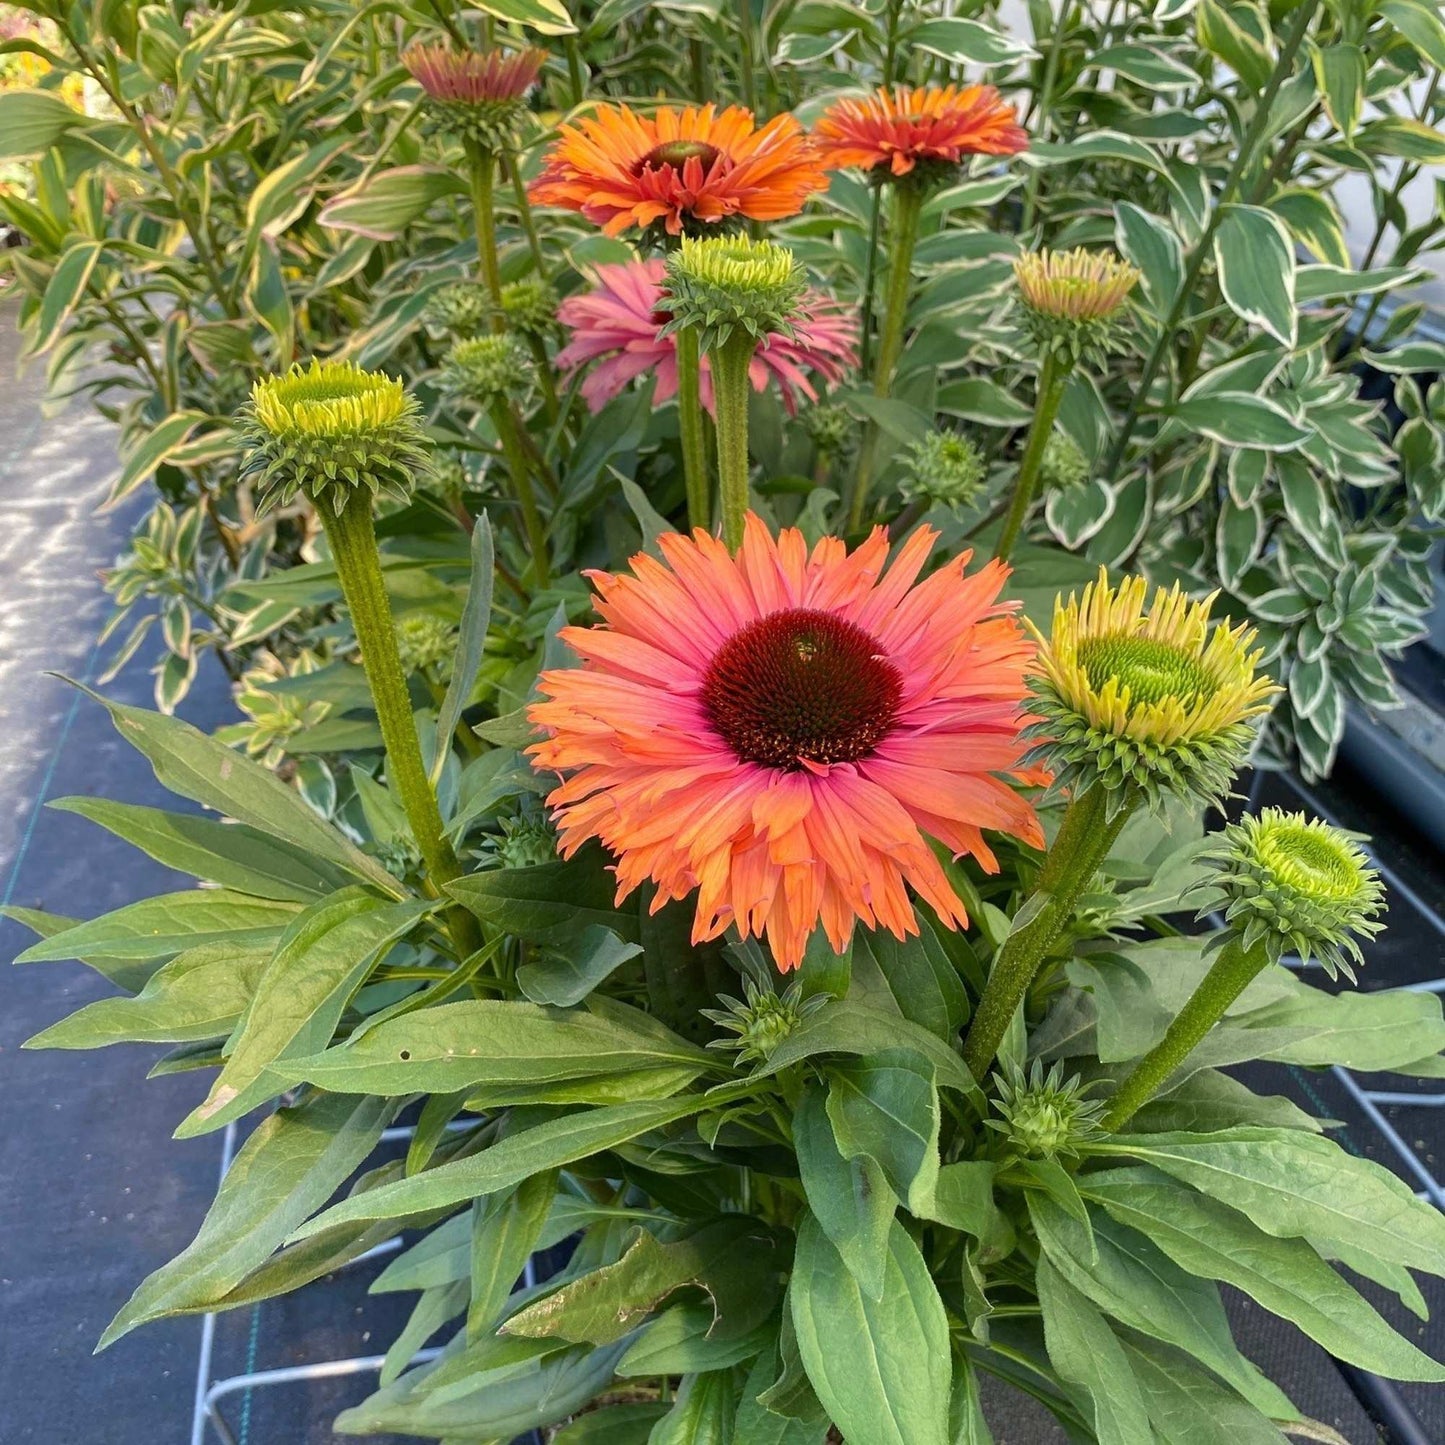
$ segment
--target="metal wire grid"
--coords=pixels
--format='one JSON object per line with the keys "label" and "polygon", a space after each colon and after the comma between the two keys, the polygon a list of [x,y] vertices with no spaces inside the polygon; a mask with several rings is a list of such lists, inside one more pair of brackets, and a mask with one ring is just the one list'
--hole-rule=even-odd
{"label": "metal wire grid", "polygon": [[[220,1400],[262,1388],[379,1372],[385,1355],[359,1356],[211,1378],[217,1316],[207,1313],[202,1320],[190,1445],[207,1445],[207,1425],[223,1445],[241,1445],[219,1408]],[[1416,1182],[1418,1195],[1445,1211],[1445,1184],[1385,1116],[1384,1107],[1445,1108],[1445,1091],[1416,1093],[1373,1089],[1363,1086],[1346,1067],[1335,1065],[1331,1072],[1403,1169]],[[1391,1435],[1403,1445],[1428,1439],[1392,1383],[1337,1363],[1350,1386],[1374,1415],[1383,1407]],[[1392,893],[1411,904],[1427,924],[1445,940],[1445,919],[1395,870],[1368,849],[1371,860]],[[1333,812],[1304,784],[1290,774],[1283,779],[1315,814],[1335,823]],[[233,1121],[224,1132],[218,1184],[230,1167],[237,1145],[237,1126]],[[400,1249],[402,1241],[398,1236],[380,1244],[349,1262],[347,1268]],[[381,1143],[409,1141],[414,1130],[400,1125],[383,1131]],[[1405,987],[1445,995],[1444,976]],[[411,1362],[416,1365],[437,1357],[440,1349],[421,1349]],[[1263,775],[1256,771],[1249,790],[1249,805],[1254,806]],[[528,1262],[525,1283],[534,1284],[533,1264]]]}

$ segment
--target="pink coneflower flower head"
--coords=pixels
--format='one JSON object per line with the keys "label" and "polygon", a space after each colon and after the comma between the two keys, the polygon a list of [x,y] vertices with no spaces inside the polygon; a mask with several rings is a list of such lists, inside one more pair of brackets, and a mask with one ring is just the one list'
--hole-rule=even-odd
{"label": "pink coneflower flower head", "polygon": [[401,55],[402,64],[425,92],[432,115],[440,126],[495,151],[511,141],[522,111],[523,96],[536,81],[547,56],[544,50],[529,48],[510,54],[499,49],[486,52],[458,49],[445,42],[429,44],[414,41]]}
{"label": "pink coneflower flower head", "polygon": [[697,893],[693,940],[715,939],[732,924],[743,937],[766,936],[779,969],[799,966],[810,934],[820,925],[837,951],[846,949],[856,922],[903,937],[918,932],[910,888],[951,928],[966,924],[965,911],[927,841],[930,837],[997,870],[984,830],[1000,831],[1043,846],[1035,810],[1009,780],[1019,768],[1034,646],[999,595],[1009,570],[996,561],[968,574],[966,553],[918,581],[939,534],[920,527],[889,562],[889,540],[879,527],[850,555],[841,539],[825,536],[810,551],[800,531],[786,528],[777,538],[751,513],[738,554],[702,530],[658,538],[661,559],[634,556],[631,575],[591,574],[603,625],[563,630],[582,666],[543,673],[529,717],[547,736],[529,749],[535,767],[564,775],[549,797],[564,857],[595,837],[614,855],[619,901],[649,879],[657,888],[652,908]]}
{"label": "pink coneflower flower head", "polygon": [[[586,364],[596,363],[580,389],[591,411],[598,411],[640,375],[656,377],[655,403],[669,400],[677,392],[676,338],[657,334],[670,318],[662,308],[666,265],[661,259],[602,265],[596,268],[596,284],[590,291],[565,299],[558,311],[558,319],[573,335],[556,357],[559,368],[569,375]],[[751,384],[760,392],[776,380],[788,414],[796,415],[800,395],[814,401],[818,394],[809,373],[833,386],[856,365],[857,324],[847,309],[810,287],[801,299],[789,334],[775,333],[767,336],[754,354],[750,369]],[[712,387],[707,356],[703,357],[700,389],[705,407],[712,410]]]}

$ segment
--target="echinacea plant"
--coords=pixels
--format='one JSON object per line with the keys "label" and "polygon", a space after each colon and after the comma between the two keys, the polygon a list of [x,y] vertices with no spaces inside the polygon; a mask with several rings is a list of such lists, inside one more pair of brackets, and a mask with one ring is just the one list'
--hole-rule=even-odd
{"label": "echinacea plant", "polygon": [[[5,134],[46,136],[32,199],[0,196],[32,241],[13,255],[27,333],[62,382],[96,339],[125,381],[121,495],[153,473],[167,497],[112,580],[122,606],[157,605],[168,650],[157,695],[173,706],[205,632],[230,649],[245,721],[212,738],[167,715],[105,703],[164,783],[217,818],[85,798],[64,804],[206,883],[82,922],[15,908],[42,936],[22,959],[84,959],[125,987],[30,1041],[70,1049],[131,1039],[173,1047],[161,1068],[215,1071],[181,1137],[256,1121],[192,1246],[143,1281],[107,1331],[263,1300],[401,1247],[375,1283],[419,1298],[341,1433],[563,1445],[978,1445],[1030,1438],[1008,1411],[1022,1391],[1082,1445],[1282,1445],[1286,1433],[1333,1441],[1233,1343],[1221,1285],[1242,1292],[1360,1370],[1438,1385],[1445,1369],[1396,1318],[1421,1303],[1413,1272],[1445,1278],[1445,1216],[1291,1100],[1224,1072],[1240,1063],[1440,1075],[1445,1024],[1436,994],[1350,988],[1384,904],[1361,837],[1269,808],[1205,829],[1261,756],[1328,760],[1351,697],[1390,702],[1389,658],[1418,634],[1445,442],[1445,400],[1402,375],[1399,441],[1352,373],[1440,360],[1375,313],[1441,231],[1424,223],[1386,249],[1410,175],[1439,156],[1438,37],[1422,7],[1119,7],[1102,31],[1086,8],[1033,7],[1034,48],[942,7],[521,7],[302,7],[173,26],[151,6],[134,45],[118,10],[89,36],[55,6],[56,42],[107,98],[103,117],[0,94]],[[1370,259],[1351,273],[1337,213],[1312,178],[1380,166]]]}

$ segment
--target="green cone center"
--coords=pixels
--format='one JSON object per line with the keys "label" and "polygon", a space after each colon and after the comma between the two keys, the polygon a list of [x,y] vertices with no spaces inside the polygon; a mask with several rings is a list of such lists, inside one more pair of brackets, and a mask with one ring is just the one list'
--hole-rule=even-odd
{"label": "green cone center", "polygon": [[658,145],[646,154],[641,161],[641,168],[663,169],[668,168],[681,172],[687,161],[697,158],[704,172],[709,170],[722,153],[717,147],[702,141],[675,140]]}
{"label": "green cone center", "polygon": [[1101,691],[1110,678],[1116,678],[1121,688],[1127,687],[1133,703],[1156,703],[1172,697],[1184,704],[1215,691],[1215,682],[1196,658],[1165,642],[1128,636],[1108,636],[1083,640],[1078,649],[1078,658],[1094,691]]}
{"label": "green cone center", "polygon": [[1279,824],[1261,831],[1258,844],[1260,857],[1281,882],[1286,883],[1299,892],[1321,899],[1341,900],[1350,898],[1359,890],[1362,881],[1357,863],[1325,834],[1303,825]]}

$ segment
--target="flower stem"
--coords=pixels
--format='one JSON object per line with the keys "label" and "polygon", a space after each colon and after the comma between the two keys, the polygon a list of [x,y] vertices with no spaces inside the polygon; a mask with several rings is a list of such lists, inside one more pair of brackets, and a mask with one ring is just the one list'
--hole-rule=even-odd
{"label": "flower stem", "polygon": [[493,195],[494,191],[495,158],[474,141],[468,139],[465,143],[480,269],[494,306],[493,329],[500,330],[503,324],[501,312],[501,279],[498,259]]}
{"label": "flower stem", "polygon": [[[894,370],[901,353],[912,280],[912,264],[923,200],[923,190],[914,184],[895,185],[891,232],[892,256],[882,333],[875,361],[873,390],[876,397],[885,398],[891,394]],[[848,529],[855,532],[862,526],[867,498],[876,464],[880,435],[876,422],[870,422],[861,445],[848,514]]]}
{"label": "flower stem", "polygon": [[502,448],[516,497],[521,509],[528,546],[532,554],[534,575],[539,588],[545,588],[551,583],[545,532],[532,483],[531,473],[519,434],[516,420],[509,405],[503,399],[491,407],[490,414]]}
{"label": "flower stem", "polygon": [[676,334],[679,422],[689,522],[691,527],[708,529],[711,524],[711,497],[703,414],[700,396],[700,350],[697,329],[685,326]]}
{"label": "flower stem", "polygon": [[756,345],[753,337],[740,330],[734,332],[724,344],[710,353],[711,369],[715,399],[719,485],[724,541],[734,551],[741,546],[748,503],[749,467],[748,432],[749,365]]}
{"label": "flower stem", "polygon": [[1071,800],[1058,833],[1046,857],[1034,892],[1016,917],[1014,927],[999,950],[965,1042],[964,1058],[975,1079],[984,1079],[1011,1022],[1046,953],[1068,921],[1078,900],[1106,857],[1133,808],[1133,799],[1126,801],[1109,817],[1107,790],[1096,784]]}
{"label": "flower stem", "polygon": [[741,92],[743,104],[750,111],[756,111],[756,91],[754,71],[754,20],[751,0],[737,0],[737,15],[741,39],[740,70]]}
{"label": "flower stem", "polygon": [[1019,537],[1033,502],[1044,453],[1060,407],[1071,368],[1067,359],[1051,351],[1045,354],[1039,380],[1036,408],[1029,436],[1014,485],[1011,501],[994,553],[996,558],[1006,561]]}
{"label": "flower stem", "polygon": [[514,152],[503,159],[514,194],[519,220],[526,238],[535,269],[542,280],[548,280],[548,269],[522,175],[519,156]]}
{"label": "flower stem", "polygon": [[[385,747],[389,779],[400,798],[434,890],[462,876],[463,870],[445,834],[435,794],[428,780],[413,717],[410,697],[397,646],[394,623],[381,566],[368,490],[355,489],[339,516],[324,507],[319,509],[355,632]],[[476,921],[466,909],[454,905],[447,910],[448,929],[462,957],[476,950],[482,943]]]}
{"label": "flower stem", "polygon": [[1208,972],[1156,1046],[1137,1063],[1115,1095],[1103,1122],[1108,1130],[1117,1131],[1166,1084],[1187,1057],[1268,962],[1267,946],[1262,939],[1247,951],[1236,936],[1223,945]]}

